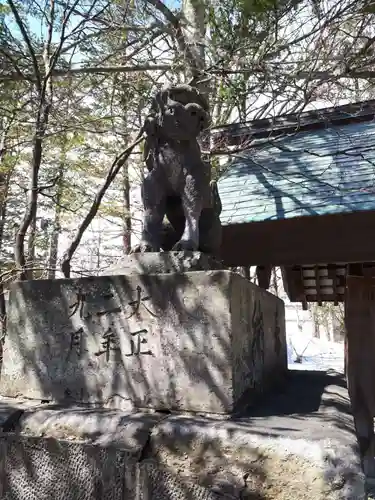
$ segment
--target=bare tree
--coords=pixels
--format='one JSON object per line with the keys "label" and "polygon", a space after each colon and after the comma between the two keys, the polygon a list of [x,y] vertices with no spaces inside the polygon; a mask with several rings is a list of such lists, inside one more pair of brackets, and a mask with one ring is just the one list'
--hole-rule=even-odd
{"label": "bare tree", "polygon": [[115,159],[110,168],[106,177],[105,181],[97,193],[89,211],[82,223],[81,223],[77,232],[67,251],[65,252],[61,267],[65,277],[70,277],[71,267],[71,260],[80,242],[85,231],[97,213],[103,198],[108,188],[111,184],[124,164],[128,159],[132,151],[143,139],[143,129],[141,129],[135,141],[122,153]]}
{"label": "bare tree", "polygon": [[[46,40],[38,40],[26,27],[27,7],[8,0],[12,15],[22,36],[17,42],[0,34],[0,58],[3,63],[0,80],[4,84],[10,80],[25,81],[30,89],[33,124],[31,174],[28,189],[28,206],[17,234],[16,263],[21,278],[30,277],[25,255],[25,241],[35,221],[40,195],[46,193],[39,181],[45,140],[50,133],[67,132],[67,126],[58,122],[56,110],[56,87],[65,83],[67,74],[79,94],[79,79],[90,78],[92,96],[113,85],[113,76],[125,72],[131,88],[134,80],[130,76],[136,74],[151,87],[159,86],[162,81],[186,77],[210,94],[213,126],[255,118],[272,117],[282,112],[300,112],[315,103],[336,102],[338,96],[371,97],[374,71],[373,49],[375,40],[374,23],[375,18],[370,1],[331,0],[327,2],[295,1],[278,2],[270,9],[266,4],[259,10],[247,8],[247,2],[235,0],[208,3],[196,0],[184,0],[181,9],[172,8],[161,0],[139,0],[132,3],[132,16],[126,1],[120,4],[96,0],[84,4],[78,0],[61,4],[51,0],[46,10],[44,3],[38,4],[47,30]],[[129,112],[127,127],[130,133],[140,128],[134,116],[142,115],[147,95],[140,93],[127,98],[126,108]],[[230,153],[224,140],[224,144],[204,143],[212,158]],[[81,121],[72,126],[96,133],[98,129]],[[113,127],[102,127],[113,134],[116,120],[116,110],[109,118]],[[124,194],[129,192],[127,165],[124,169]],[[125,231],[130,232],[130,218],[125,218]],[[110,100],[110,93],[104,90],[100,98]],[[97,119],[102,124],[109,122],[102,116]],[[51,34],[59,31],[58,41]],[[128,207],[129,201],[127,194],[123,200]],[[240,146],[249,149],[251,142]],[[104,192],[94,200],[102,199]],[[98,205],[88,217],[98,210]],[[30,251],[34,247],[31,238]]]}
{"label": "bare tree", "polygon": [[[0,53],[7,67],[12,68],[17,77],[29,81],[32,104],[33,131],[31,140],[32,152],[27,209],[17,232],[15,246],[15,263],[18,270],[20,279],[31,278],[35,244],[35,228],[39,197],[44,188],[40,183],[40,170],[43,158],[43,147],[50,120],[53,115],[55,74],[74,56],[74,51],[84,43],[99,37],[104,33],[117,29],[112,26],[108,26],[104,23],[110,4],[99,0],[94,0],[82,12],[79,0],[60,4],[54,0],[50,0],[47,7],[42,3],[37,7],[42,14],[41,18],[46,28],[46,39],[41,41],[28,29],[26,18],[28,5],[21,6],[12,0],[7,0],[14,21],[21,35],[22,42],[16,46],[6,46]],[[25,248],[26,236],[29,231],[29,242],[28,263]],[[21,56],[30,64],[25,65]],[[54,39],[59,31],[59,40]]]}

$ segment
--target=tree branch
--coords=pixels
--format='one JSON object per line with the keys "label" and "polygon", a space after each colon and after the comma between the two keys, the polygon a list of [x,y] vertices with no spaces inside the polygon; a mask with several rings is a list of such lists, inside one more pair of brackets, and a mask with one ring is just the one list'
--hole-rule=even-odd
{"label": "tree branch", "polygon": [[0,48],[0,54],[3,54],[5,58],[9,60],[15,69],[21,80],[28,80],[28,78],[23,74],[14,58],[7,52],[4,49]]}
{"label": "tree branch", "polygon": [[139,144],[144,139],[143,134],[143,126],[135,141],[122,153],[114,160],[109,170],[105,181],[97,193],[90,209],[79,228],[75,237],[71,243],[67,251],[65,252],[61,266],[61,270],[66,278],[70,278],[71,267],[70,262],[82,238],[85,231],[96,215],[102,200],[107,190],[124,164],[127,160],[135,146]]}
{"label": "tree branch", "polygon": [[[51,76],[60,77],[87,74],[102,74],[127,73],[153,71],[166,71],[171,70],[178,71],[186,69],[185,65],[155,64],[139,64],[141,65],[127,66],[120,65],[116,66],[99,66],[64,69],[55,69],[51,71]],[[286,73],[279,73],[280,76],[287,76],[291,80],[306,80],[310,81],[317,80],[326,81],[343,78],[350,79],[368,79],[375,78],[375,70],[354,70],[347,72],[343,71],[337,73],[327,70],[325,71],[298,71],[294,74]],[[261,67],[245,67],[240,69],[214,68],[204,72],[213,75],[227,75],[246,74],[250,72],[261,74],[265,72],[265,69]],[[0,76],[0,82],[7,81],[12,81],[33,80],[33,74],[27,74],[21,75],[15,72]]]}
{"label": "tree branch", "polygon": [[[57,62],[60,55],[63,44],[65,41],[65,33],[66,27],[72,14],[75,7],[78,4],[79,0],[75,0],[73,5],[68,12],[64,11],[64,16],[60,38],[59,43],[53,54],[50,59],[50,63],[48,72],[46,76],[46,79],[50,77],[53,70]],[[54,22],[51,18],[52,30]]]}
{"label": "tree branch", "polygon": [[[106,66],[74,68],[65,70],[55,69],[51,71],[51,75],[57,77],[70,76],[84,74],[97,74],[106,73],[110,74],[118,72],[120,73],[133,72],[156,71],[172,70],[172,66],[168,64],[160,65],[155,65],[143,64],[145,65],[125,66]],[[34,75],[30,74],[26,74],[23,78],[16,72],[0,76],[0,81],[9,81],[32,80]]]}
{"label": "tree branch", "polygon": [[147,0],[145,1],[151,5],[164,15],[164,16],[174,29],[175,30],[176,40],[182,57],[186,60],[190,67],[193,78],[198,78],[202,71],[194,55],[189,46],[186,42],[184,34],[182,28],[180,19],[160,0]]}
{"label": "tree branch", "polygon": [[12,0],[7,0],[8,4],[9,5],[26,44],[33,62],[33,64],[36,80],[38,91],[40,92],[42,87],[41,84],[41,78],[40,71],[38,63],[35,52],[32,46],[31,41],[28,35],[22,20],[16,7]]}

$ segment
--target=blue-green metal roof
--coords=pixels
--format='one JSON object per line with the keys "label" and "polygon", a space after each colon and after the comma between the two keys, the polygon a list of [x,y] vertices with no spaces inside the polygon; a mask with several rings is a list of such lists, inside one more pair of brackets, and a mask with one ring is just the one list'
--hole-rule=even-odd
{"label": "blue-green metal roof", "polygon": [[301,132],[278,139],[272,139],[237,156],[228,167],[218,183],[219,191],[223,206],[221,220],[223,225],[237,223],[284,219],[302,216],[322,215],[371,210],[375,210],[375,121],[361,123],[354,123]]}

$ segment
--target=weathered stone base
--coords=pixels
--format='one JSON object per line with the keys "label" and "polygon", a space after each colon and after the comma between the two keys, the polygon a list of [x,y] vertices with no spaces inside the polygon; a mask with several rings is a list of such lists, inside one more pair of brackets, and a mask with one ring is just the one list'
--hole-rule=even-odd
{"label": "weathered stone base", "polygon": [[196,271],[183,273],[125,276],[104,276],[80,279],[23,281],[12,284],[9,301],[7,328],[0,382],[0,394],[9,397],[24,397],[67,404],[82,403],[105,405],[116,408],[132,407],[164,410],[227,414],[233,413],[252,403],[262,393],[283,381],[287,368],[284,304],[281,300],[237,274],[229,271]]}
{"label": "weathered stone base", "polygon": [[104,272],[105,275],[133,275],[156,274],[183,273],[194,271],[201,271],[220,270],[224,269],[224,265],[213,257],[207,254],[200,252],[175,252],[171,251],[169,252],[153,252],[137,253],[124,256],[111,268]]}
{"label": "weathered stone base", "polygon": [[132,452],[115,448],[106,448],[48,438],[9,436],[0,438],[1,460],[0,458],[1,494],[1,500],[39,500],[43,498],[60,500],[97,499],[120,500],[136,498],[137,485],[136,481],[137,469],[137,461]]}
{"label": "weathered stone base", "polygon": [[[225,422],[215,419],[154,414],[125,414],[119,411],[82,408],[61,409],[52,407],[26,410],[15,423],[16,433],[0,433],[0,485],[3,489],[0,498],[8,500],[35,500],[43,499],[66,500],[130,499],[157,500],[217,500],[225,498],[240,498],[250,500],[361,500],[365,498],[364,479],[360,466],[346,389],[342,378],[323,374],[296,372],[291,374],[287,393],[280,394],[251,414]],[[9,399],[1,417],[6,425],[5,413],[12,415]]]}

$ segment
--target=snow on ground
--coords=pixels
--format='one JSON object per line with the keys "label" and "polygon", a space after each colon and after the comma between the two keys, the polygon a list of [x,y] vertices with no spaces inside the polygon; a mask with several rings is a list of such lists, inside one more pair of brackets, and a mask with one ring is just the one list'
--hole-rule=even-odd
{"label": "snow on ground", "polygon": [[[314,370],[323,371],[331,369],[341,372],[344,372],[344,346],[343,342],[330,342],[324,339],[315,338],[300,331],[287,334],[288,365],[290,369],[306,370]],[[302,363],[295,362],[298,357],[302,358]]]}

